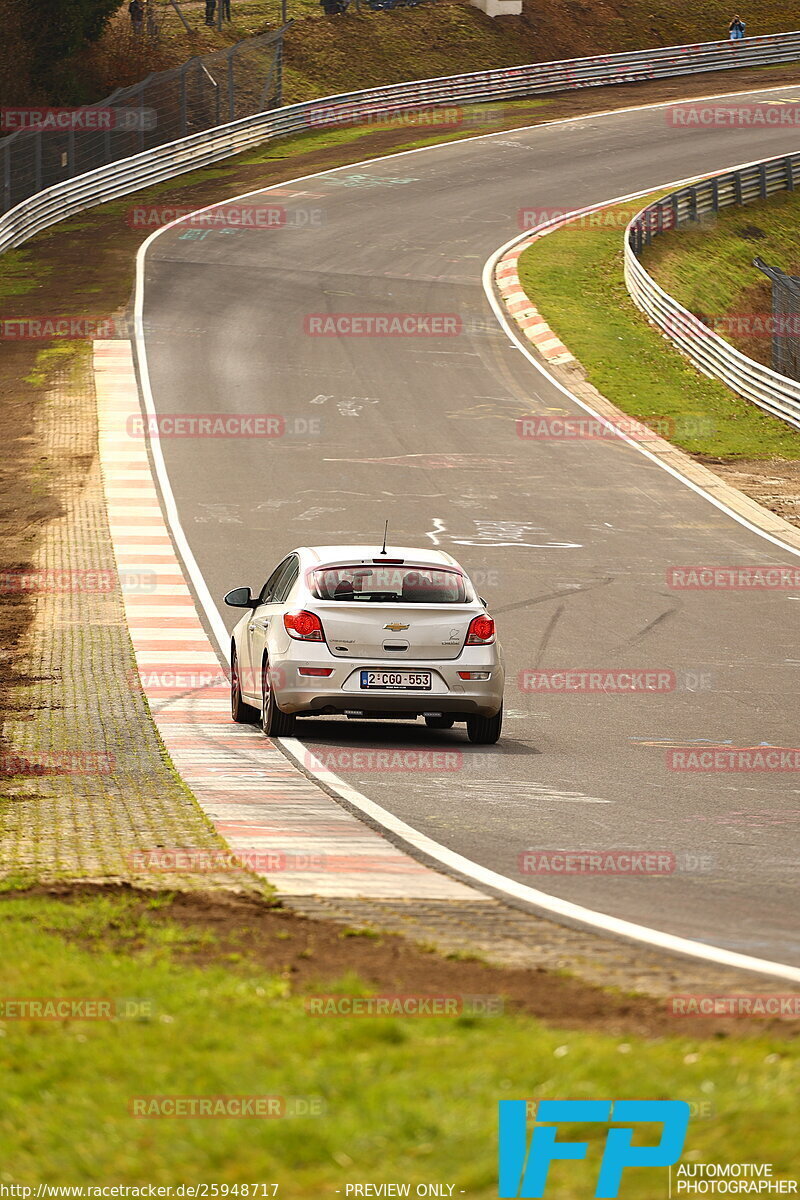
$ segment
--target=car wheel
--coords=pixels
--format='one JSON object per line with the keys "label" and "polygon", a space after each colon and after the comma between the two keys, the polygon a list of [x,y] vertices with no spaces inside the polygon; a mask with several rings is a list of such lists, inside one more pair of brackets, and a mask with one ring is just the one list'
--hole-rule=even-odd
{"label": "car wheel", "polygon": [[476,715],[467,717],[467,731],[470,742],[477,744],[495,744],[498,740],[502,729],[503,711],[502,705],[497,714],[488,718]]}
{"label": "car wheel", "polygon": [[454,716],[443,715],[441,716],[426,716],[425,719],[426,726],[432,729],[449,729],[454,726],[455,720]]}
{"label": "car wheel", "polygon": [[242,699],[241,682],[235,648],[233,646],[231,658],[230,692],[232,720],[237,723],[253,724],[259,721],[259,710]]}
{"label": "car wheel", "polygon": [[276,704],[274,690],[271,686],[268,663],[265,658],[262,668],[262,696],[261,727],[265,735],[269,737],[284,737],[293,736],[295,732],[295,715],[283,713]]}

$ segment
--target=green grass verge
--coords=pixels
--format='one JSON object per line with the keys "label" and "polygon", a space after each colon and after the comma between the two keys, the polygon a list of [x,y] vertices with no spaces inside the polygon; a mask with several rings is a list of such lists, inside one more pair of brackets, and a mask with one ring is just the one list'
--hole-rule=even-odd
{"label": "green grass verge", "polygon": [[645,422],[666,418],[675,423],[672,441],[689,452],[725,459],[800,459],[800,434],[744,401],[721,384],[703,377],[674,349],[634,306],[624,285],[622,251],[623,229],[630,216],[654,196],[604,210],[603,225],[567,227],[533,244],[519,259],[519,273],[523,288],[557,334],[582,363],[592,384],[624,412]]}
{"label": "green grass verge", "polygon": [[692,312],[715,318],[734,317],[733,322],[714,321],[717,332],[750,356],[769,365],[771,361],[771,338],[752,331],[756,322],[764,322],[771,313],[771,282],[751,264],[756,255],[790,275],[800,272],[800,243],[797,236],[800,219],[800,194],[780,193],[768,200],[723,210],[715,216],[705,217],[698,223],[655,238],[641,258],[645,266],[664,288]]}
{"label": "green grass verge", "polygon": [[[505,1097],[684,1098],[703,1113],[691,1122],[685,1152],[688,1159],[772,1161],[777,1175],[789,1172],[796,1145],[797,1044],[758,1035],[697,1041],[677,1036],[649,1042],[550,1029],[527,1017],[396,1019],[311,1018],[281,972],[269,974],[247,962],[245,929],[241,955],[213,956],[214,935],[168,920],[154,924],[140,898],[99,896],[71,901],[27,896],[3,899],[0,914],[3,997],[88,997],[147,1001],[152,1013],[108,1021],[0,1021],[4,1075],[0,1136],[3,1181],[82,1183],[276,1182],[287,1200],[328,1195],[349,1180],[448,1181],[474,1198],[496,1197],[496,1100]],[[320,1098],[324,1115],[267,1121],[251,1119],[136,1119],[128,1115],[129,1097],[149,1095],[278,1095]],[[593,1194],[603,1131],[588,1129],[589,1161],[553,1170],[569,1198]],[[633,1171],[625,1178],[625,1200],[666,1195],[666,1180],[649,1171]],[[360,980],[344,976],[332,990],[367,992]],[[208,965],[190,965],[186,954],[203,950]],[[156,896],[148,907],[161,907],[169,901]]]}

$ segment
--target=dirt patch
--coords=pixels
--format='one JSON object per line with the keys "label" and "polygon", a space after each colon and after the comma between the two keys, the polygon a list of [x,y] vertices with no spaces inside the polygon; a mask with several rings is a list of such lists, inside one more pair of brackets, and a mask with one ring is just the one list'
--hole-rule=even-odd
{"label": "dirt patch", "polygon": [[[377,994],[444,996],[501,996],[506,1015],[524,1014],[560,1028],[589,1030],[611,1036],[709,1038],[762,1035],[791,1038],[800,1034],[800,1022],[776,1019],[756,1020],[677,1018],[670,1016],[664,1003],[650,998],[607,991],[571,977],[542,970],[500,968],[487,963],[442,957],[396,935],[353,929],[333,922],[313,920],[282,909],[279,905],[257,899],[210,893],[179,894],[159,908],[151,908],[152,894],[139,894],[129,887],[61,886],[3,894],[0,903],[27,895],[51,896],[72,904],[89,895],[124,895],[133,901],[133,913],[155,924],[174,924],[187,931],[210,933],[213,939],[172,951],[184,962],[199,966],[226,965],[233,970],[256,967],[289,980],[296,995],[320,993],[353,971]],[[121,936],[115,946],[113,929],[103,931],[104,944],[135,953],[137,944]],[[88,950],[97,948],[92,940],[83,938],[79,943]],[[752,991],[767,991],[763,981],[755,981]]]}
{"label": "dirt patch", "polygon": [[733,463],[717,462],[709,463],[713,470],[732,486],[742,491],[794,525],[800,526],[800,462],[780,460],[746,460]]}

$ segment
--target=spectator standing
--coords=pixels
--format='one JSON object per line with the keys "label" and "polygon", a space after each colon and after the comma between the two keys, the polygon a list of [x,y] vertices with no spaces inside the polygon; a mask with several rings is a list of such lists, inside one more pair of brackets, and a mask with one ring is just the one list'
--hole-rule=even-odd
{"label": "spectator standing", "polygon": [[142,31],[144,15],[144,6],[141,0],[130,0],[128,9],[134,34],[140,34]]}
{"label": "spectator standing", "polygon": [[209,26],[213,26],[217,0],[206,0],[205,7],[205,24]]}
{"label": "spectator standing", "polygon": [[224,20],[231,21],[231,11],[230,0],[220,0],[221,10],[221,18]]}
{"label": "spectator standing", "polygon": [[729,25],[729,36],[731,41],[742,40],[745,35],[745,23],[737,13],[733,18]]}

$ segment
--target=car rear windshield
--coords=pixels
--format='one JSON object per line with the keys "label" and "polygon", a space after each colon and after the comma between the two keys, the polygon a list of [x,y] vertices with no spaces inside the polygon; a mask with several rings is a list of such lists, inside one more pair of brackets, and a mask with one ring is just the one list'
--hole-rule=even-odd
{"label": "car rear windshield", "polygon": [[422,604],[465,603],[468,598],[468,586],[465,577],[455,570],[416,566],[376,565],[355,564],[320,568],[311,571],[311,591],[316,598],[324,600]]}

